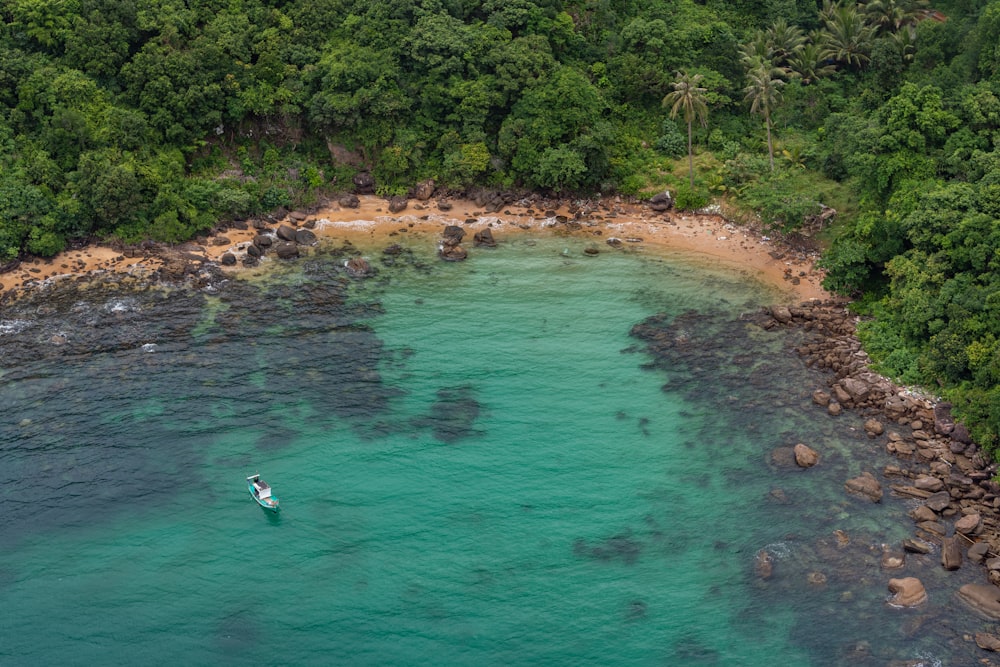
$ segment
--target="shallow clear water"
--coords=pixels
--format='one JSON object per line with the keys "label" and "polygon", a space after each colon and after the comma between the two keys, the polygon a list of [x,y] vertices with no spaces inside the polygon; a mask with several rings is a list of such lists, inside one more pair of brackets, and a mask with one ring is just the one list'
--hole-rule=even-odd
{"label": "shallow clear water", "polygon": [[[376,278],[352,283],[342,272],[340,256],[319,256],[255,282],[232,281],[207,294],[92,290],[11,311],[0,318],[0,488],[7,513],[0,576],[0,662],[7,664],[230,664],[251,660],[272,664],[790,665],[883,664],[893,659],[956,665],[976,654],[961,635],[984,625],[955,607],[950,592],[979,575],[969,568],[948,578],[928,559],[911,558],[904,572],[879,570],[880,545],[909,535],[904,502],[870,505],[843,494],[845,478],[884,466],[883,444],[864,437],[858,417],[829,418],[808,399],[824,377],[803,367],[792,351],[797,333],[760,330],[747,315],[780,297],[738,273],[696,264],[690,258],[607,252],[588,258],[576,239],[517,239],[458,264],[439,263],[421,246],[382,266]],[[919,575],[931,591],[931,604],[917,612],[885,605],[889,577]],[[822,452],[822,465],[807,472],[773,466],[770,451],[806,441]],[[670,338],[670,354],[656,359],[630,329],[655,314]],[[279,515],[266,514],[246,494],[245,476],[260,471],[283,505]],[[754,573],[754,556],[763,549],[773,556],[776,574],[766,581]]]}

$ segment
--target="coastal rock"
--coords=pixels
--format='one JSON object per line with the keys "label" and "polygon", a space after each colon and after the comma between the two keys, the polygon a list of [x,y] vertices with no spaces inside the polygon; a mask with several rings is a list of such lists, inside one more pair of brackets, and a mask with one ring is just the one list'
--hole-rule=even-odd
{"label": "coastal rock", "polygon": [[280,225],[276,231],[278,239],[289,242],[295,242],[296,229],[294,227],[287,225]]}
{"label": "coastal rock", "polygon": [[977,542],[969,547],[966,554],[970,562],[977,564],[982,564],[986,558],[989,552],[989,544],[986,542]]}
{"label": "coastal rock", "polygon": [[439,251],[439,256],[446,261],[459,261],[467,259],[467,251],[459,245],[443,244]]}
{"label": "coastal rock", "polygon": [[665,192],[656,194],[648,200],[648,204],[651,209],[658,212],[663,212],[671,209],[673,205],[673,199],[671,194],[665,191]]}
{"label": "coastal rock", "polygon": [[253,243],[250,243],[246,248],[246,253],[248,257],[256,259],[262,256],[262,252],[260,247]]}
{"label": "coastal rock", "polygon": [[754,570],[756,575],[760,578],[766,580],[772,576],[773,572],[773,559],[770,553],[763,549],[757,552],[754,561]]}
{"label": "coastal rock", "polygon": [[254,245],[261,249],[266,249],[271,247],[273,243],[273,238],[269,235],[263,234],[259,234],[254,237],[253,241],[253,245]]}
{"label": "coastal rock", "polygon": [[840,403],[836,401],[831,400],[827,407],[827,411],[829,415],[834,416],[839,416],[842,412],[842,407]]}
{"label": "coastal rock", "polygon": [[357,195],[353,194],[349,194],[340,198],[338,202],[340,206],[346,208],[355,209],[360,207],[360,199]]}
{"label": "coastal rock", "polygon": [[375,185],[375,179],[370,173],[366,172],[356,173],[352,178],[352,182],[355,188],[355,192],[358,194],[370,194],[374,193]]}
{"label": "coastal rock", "polygon": [[447,243],[447,241],[452,241],[456,244],[460,243],[463,239],[466,233],[465,229],[456,225],[447,225],[443,232],[443,237]]}
{"label": "coastal rock", "polygon": [[970,444],[972,440],[967,428],[963,423],[955,423],[954,427],[950,434],[953,439],[964,444]]}
{"label": "coastal rock", "polygon": [[900,551],[894,550],[885,545],[882,550],[880,561],[881,568],[885,570],[899,569],[905,566],[905,551]]}
{"label": "coastal rock", "polygon": [[317,242],[317,238],[314,232],[307,229],[297,229],[294,236],[294,241],[300,245],[315,245]]}
{"label": "coastal rock", "polygon": [[975,641],[978,647],[981,649],[994,652],[1000,651],[1000,638],[996,635],[983,632],[977,632],[975,635]]}
{"label": "coastal rock", "polygon": [[220,258],[220,263],[224,266],[235,266],[237,263],[237,258],[232,252],[228,252],[223,254]]}
{"label": "coastal rock", "polygon": [[275,247],[275,254],[281,259],[293,259],[299,257],[299,250],[297,245],[293,242],[280,242]]}
{"label": "coastal rock", "polygon": [[883,491],[878,481],[871,473],[866,471],[859,476],[845,481],[845,489],[852,494],[859,495],[877,503],[881,501],[883,495]]}
{"label": "coastal rock", "polygon": [[408,201],[406,197],[400,196],[394,196],[389,199],[388,209],[390,213],[398,213],[406,209],[408,205]]}
{"label": "coastal rock", "polygon": [[863,427],[870,437],[876,437],[882,435],[884,431],[884,427],[880,421],[873,419],[867,419]]}
{"label": "coastal rock", "polygon": [[935,493],[942,490],[944,487],[944,483],[939,479],[935,477],[927,475],[921,475],[914,481],[913,486],[918,489]]}
{"label": "coastal rock", "polygon": [[946,491],[939,491],[928,497],[925,503],[925,505],[936,512],[941,512],[951,504],[951,495]]}
{"label": "coastal rock", "polygon": [[961,567],[963,560],[962,550],[957,538],[953,537],[948,537],[942,539],[941,552],[941,560],[942,566],[945,570],[954,571]]}
{"label": "coastal rock", "polygon": [[902,607],[911,607],[918,606],[926,602],[928,598],[925,588],[920,580],[914,577],[904,577],[906,578],[890,579],[888,583],[888,589],[894,595],[889,600],[889,604]]}
{"label": "coastal rock", "polygon": [[959,598],[977,612],[991,619],[1000,620],[1000,587],[988,584],[970,584],[962,585],[958,592]]}
{"label": "coastal rock", "polygon": [[859,404],[867,397],[871,389],[868,383],[858,378],[852,377],[846,377],[839,382],[838,386],[844,390],[854,404]]}
{"label": "coastal rock", "polygon": [[774,319],[780,323],[787,324],[793,321],[792,315],[788,307],[784,306],[775,306],[771,308],[771,314]]}
{"label": "coastal rock", "polygon": [[982,524],[982,518],[980,514],[976,513],[972,513],[963,516],[955,522],[955,528],[956,532],[966,535],[975,535],[980,531]]}
{"label": "coastal rock", "polygon": [[414,186],[412,194],[414,198],[420,201],[427,201],[432,197],[436,187],[435,182],[432,178],[427,180],[423,181]]}
{"label": "coastal rock", "polygon": [[808,446],[802,443],[798,443],[793,448],[796,464],[802,468],[809,468],[816,465],[819,460],[819,454],[814,450]]}
{"label": "coastal rock", "polygon": [[937,518],[937,514],[930,508],[925,505],[920,505],[909,512],[908,514],[915,522],[935,521]]}
{"label": "coastal rock", "polygon": [[818,389],[813,392],[812,397],[813,403],[819,406],[824,407],[828,406],[831,399],[830,394],[824,391]]}
{"label": "coastal rock", "polygon": [[358,278],[363,277],[367,277],[373,274],[374,272],[369,262],[362,257],[354,257],[345,262],[345,268],[349,276]]}
{"label": "coastal rock", "polygon": [[474,238],[474,244],[478,247],[496,247],[497,243],[493,236],[492,232],[489,228],[485,228],[475,233]]}
{"label": "coastal rock", "polygon": [[913,538],[909,539],[904,539],[901,544],[902,547],[905,552],[925,555],[931,553],[932,549],[931,545],[923,540]]}

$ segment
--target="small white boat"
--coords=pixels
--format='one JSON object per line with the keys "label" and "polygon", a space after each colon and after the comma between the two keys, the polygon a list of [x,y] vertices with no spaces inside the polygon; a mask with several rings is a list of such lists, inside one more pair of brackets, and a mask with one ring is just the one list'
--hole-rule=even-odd
{"label": "small white boat", "polygon": [[272,494],[271,488],[266,482],[261,479],[259,474],[255,474],[247,477],[249,493],[260,506],[277,513],[279,509],[279,502],[277,497]]}

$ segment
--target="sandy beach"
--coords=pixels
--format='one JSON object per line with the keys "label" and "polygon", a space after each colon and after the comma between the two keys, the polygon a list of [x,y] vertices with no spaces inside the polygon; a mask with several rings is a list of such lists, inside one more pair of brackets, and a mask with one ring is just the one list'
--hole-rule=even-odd
{"label": "sandy beach", "polygon": [[[361,196],[358,208],[346,208],[333,203],[309,213],[294,213],[268,224],[273,230],[282,224],[309,227],[322,242],[350,242],[364,252],[375,252],[402,239],[436,246],[446,225],[460,225],[468,232],[463,245],[471,251],[469,261],[475,261],[472,234],[488,226],[499,243],[511,235],[529,233],[555,233],[591,239],[599,252],[616,252],[607,239],[618,239],[623,247],[649,253],[686,253],[711,266],[730,269],[772,285],[787,293],[790,301],[825,299],[830,296],[821,286],[822,272],[813,266],[817,257],[797,252],[729,222],[719,215],[653,211],[645,206],[609,201],[571,210],[568,204],[542,210],[529,204],[504,206],[501,211],[487,213],[473,201],[461,199],[412,201],[399,213],[389,213],[389,201],[375,196]],[[0,275],[0,294],[15,293],[46,282],[109,272],[125,272],[140,276],[153,274],[164,262],[158,255],[129,257],[110,247],[93,245],[64,252],[54,258],[25,260],[16,269]],[[185,253],[216,261],[229,252],[241,260],[253,238],[263,231],[250,225],[245,229],[232,228],[181,247]],[[235,274],[246,270],[239,264],[224,269]]]}

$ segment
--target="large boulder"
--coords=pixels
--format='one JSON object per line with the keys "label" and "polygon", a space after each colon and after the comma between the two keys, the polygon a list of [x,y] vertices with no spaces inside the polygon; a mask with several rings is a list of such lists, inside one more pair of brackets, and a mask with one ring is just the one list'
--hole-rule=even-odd
{"label": "large boulder", "polygon": [[374,272],[369,262],[364,257],[353,257],[345,262],[345,269],[350,276],[357,278],[371,276]]}
{"label": "large boulder", "polygon": [[772,317],[777,321],[783,324],[787,324],[793,321],[793,317],[790,310],[787,306],[775,306],[770,309]]}
{"label": "large boulder", "polygon": [[439,256],[446,261],[459,261],[467,259],[467,251],[458,244],[450,244],[446,243],[441,245],[439,252]]}
{"label": "large boulder", "polygon": [[859,404],[867,397],[871,389],[870,385],[866,382],[860,379],[851,377],[848,377],[841,380],[839,384],[850,397],[854,404]]}
{"label": "large boulder", "polygon": [[280,225],[276,231],[277,236],[281,241],[295,242],[296,228],[289,225]]}
{"label": "large boulder", "polygon": [[317,238],[315,233],[307,229],[298,229],[295,234],[294,241],[300,245],[305,245],[309,246],[317,244]]}
{"label": "large boulder", "polygon": [[888,589],[894,596],[889,600],[889,604],[896,606],[907,607],[912,607],[920,605],[926,602],[928,598],[926,591],[921,581],[914,577],[906,577],[890,579],[888,583]]}
{"label": "large boulder", "polygon": [[942,567],[946,570],[953,571],[958,569],[962,566],[963,558],[962,549],[956,537],[947,537],[942,539],[941,552],[941,559]]}
{"label": "large boulder", "polygon": [[859,476],[845,481],[845,489],[852,494],[859,495],[877,503],[881,501],[883,495],[883,491],[879,482],[871,473],[866,471]]}
{"label": "large boulder", "polygon": [[414,198],[421,201],[426,201],[432,197],[435,190],[435,183],[433,179],[428,179],[417,184],[413,189],[412,193]]}
{"label": "large boulder", "polygon": [[794,446],[793,450],[796,464],[802,468],[809,468],[816,465],[819,460],[819,454],[814,450],[803,443],[799,443]]}
{"label": "large boulder", "polygon": [[388,209],[390,213],[398,213],[406,209],[408,205],[408,201],[406,197],[400,196],[394,196],[389,199]]}
{"label": "large boulder", "polygon": [[663,212],[671,209],[673,205],[673,199],[670,193],[666,191],[655,195],[647,201],[651,209],[658,212]]}
{"label": "large boulder", "polygon": [[932,495],[925,500],[925,505],[936,512],[941,512],[951,504],[951,497],[948,491],[943,490],[932,494]]}
{"label": "large boulder", "polygon": [[369,172],[362,172],[352,176],[352,182],[355,188],[355,192],[359,194],[373,194],[375,187],[375,179]]}
{"label": "large boulder", "polygon": [[975,641],[978,647],[984,650],[995,652],[1000,651],[1000,638],[996,635],[983,632],[977,632],[975,635]]}
{"label": "large boulder", "polygon": [[345,208],[350,208],[352,209],[360,207],[360,200],[358,196],[352,193],[353,194],[348,194],[342,197],[338,200],[339,205]]}
{"label": "large boulder", "polygon": [[1000,588],[989,584],[975,584],[971,583],[960,587],[958,594],[959,598],[973,609],[988,618],[1000,621]]}
{"label": "large boulder", "polygon": [[456,244],[460,243],[467,232],[462,227],[455,225],[449,225],[445,227],[443,234],[445,241],[452,241]]}
{"label": "large boulder", "polygon": [[293,259],[299,257],[299,250],[297,244],[293,242],[280,242],[275,247],[275,254],[281,259]]}
{"label": "large boulder", "polygon": [[968,535],[974,535],[980,532],[982,524],[982,519],[980,514],[976,513],[970,513],[959,518],[955,523],[955,529],[957,533]]}
{"label": "large boulder", "polygon": [[920,475],[914,480],[913,485],[915,488],[932,493],[932,494],[940,491],[944,488],[944,484],[942,480],[931,475]]}
{"label": "large boulder", "polygon": [[882,423],[876,419],[872,418],[865,421],[864,428],[867,434],[871,437],[876,437],[882,435],[884,432],[884,427]]}
{"label": "large boulder", "polygon": [[474,244],[478,247],[496,247],[497,243],[490,228],[485,228],[475,233],[474,238]]}

